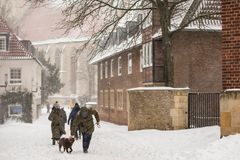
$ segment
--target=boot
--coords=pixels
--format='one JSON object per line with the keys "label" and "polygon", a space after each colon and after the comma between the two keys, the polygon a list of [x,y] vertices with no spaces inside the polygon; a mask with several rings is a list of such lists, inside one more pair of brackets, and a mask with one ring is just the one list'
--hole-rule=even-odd
{"label": "boot", "polygon": [[55,139],[52,140],[52,145],[55,145]]}

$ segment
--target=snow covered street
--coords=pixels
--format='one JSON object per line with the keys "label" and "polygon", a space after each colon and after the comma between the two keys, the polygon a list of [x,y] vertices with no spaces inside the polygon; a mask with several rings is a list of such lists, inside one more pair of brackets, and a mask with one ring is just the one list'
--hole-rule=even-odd
{"label": "snow covered street", "polygon": [[[44,113],[37,121],[32,124],[28,124],[12,122],[8,122],[5,124],[0,126],[0,160],[64,160],[68,159],[75,160],[154,160],[232,160],[239,160],[240,154],[240,136],[238,135],[226,137],[220,140],[219,137],[219,127],[216,126],[197,129],[173,131],[168,131],[148,130],[127,132],[127,126],[120,126],[105,122],[101,122],[101,128],[97,128],[93,135],[88,154],[82,153],[81,141],[76,141],[73,146],[73,152],[70,154],[58,152],[58,145],[54,146],[51,145],[51,140],[50,123],[47,119],[48,114]],[[69,135],[69,126],[66,126],[66,129]]]}

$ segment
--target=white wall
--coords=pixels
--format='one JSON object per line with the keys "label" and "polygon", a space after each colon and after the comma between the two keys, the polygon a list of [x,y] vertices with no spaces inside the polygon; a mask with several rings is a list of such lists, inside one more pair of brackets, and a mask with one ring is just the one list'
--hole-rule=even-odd
{"label": "white wall", "polygon": [[[26,89],[31,92],[32,91],[36,91],[36,88],[38,88],[38,92],[36,92],[36,95],[40,96],[41,78],[41,68],[38,63],[34,60],[0,60],[0,85],[3,85],[5,81],[5,74],[8,74],[8,81],[10,80],[10,68],[21,68],[22,83],[21,87]],[[8,82],[8,86],[7,89],[10,90],[13,85]],[[6,91],[5,90],[4,88],[0,88],[0,94],[1,94]],[[38,86],[35,85],[38,83]]]}

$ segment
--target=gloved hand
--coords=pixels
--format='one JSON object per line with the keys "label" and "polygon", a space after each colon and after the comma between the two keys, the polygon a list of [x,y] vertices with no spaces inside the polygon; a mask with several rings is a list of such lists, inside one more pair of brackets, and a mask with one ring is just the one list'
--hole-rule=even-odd
{"label": "gloved hand", "polygon": [[98,128],[100,128],[101,127],[98,121],[97,123],[96,123]]}

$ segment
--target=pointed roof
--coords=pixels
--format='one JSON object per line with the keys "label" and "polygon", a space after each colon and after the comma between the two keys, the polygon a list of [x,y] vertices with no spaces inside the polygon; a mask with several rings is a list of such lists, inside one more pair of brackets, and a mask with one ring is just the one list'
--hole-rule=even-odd
{"label": "pointed roof", "polygon": [[0,51],[0,59],[33,59],[33,57],[32,53],[29,52],[18,39],[16,35],[15,35],[7,24],[7,23],[0,15],[0,34],[8,34],[9,36],[9,42],[8,51]]}

